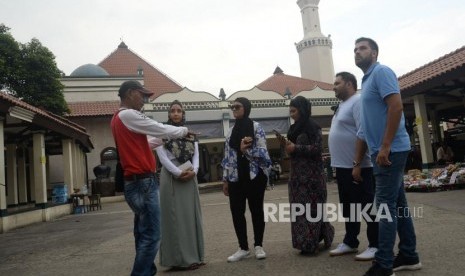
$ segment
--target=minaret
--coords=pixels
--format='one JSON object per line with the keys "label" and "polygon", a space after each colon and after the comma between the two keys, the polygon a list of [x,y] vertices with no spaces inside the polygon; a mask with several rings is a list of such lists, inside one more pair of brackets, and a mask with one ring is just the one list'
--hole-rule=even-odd
{"label": "minaret", "polygon": [[301,77],[304,78],[329,83],[333,83],[334,79],[334,68],[332,56],[332,43],[330,36],[326,37],[321,33],[318,9],[319,0],[298,0],[297,3],[301,10],[304,33],[304,38],[298,43],[296,43],[296,48],[299,55],[301,73]]}

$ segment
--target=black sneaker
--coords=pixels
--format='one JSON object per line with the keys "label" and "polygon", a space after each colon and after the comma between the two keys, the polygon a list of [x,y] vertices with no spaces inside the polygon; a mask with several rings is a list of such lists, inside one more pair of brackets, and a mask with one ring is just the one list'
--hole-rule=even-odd
{"label": "black sneaker", "polygon": [[405,257],[402,253],[398,252],[400,253],[395,257],[393,264],[393,271],[410,270],[418,270],[422,268],[422,265],[418,257]]}
{"label": "black sneaker", "polygon": [[395,274],[392,269],[390,269],[382,268],[378,263],[374,261],[372,264],[372,265],[368,271],[363,275],[366,276],[395,276]]}

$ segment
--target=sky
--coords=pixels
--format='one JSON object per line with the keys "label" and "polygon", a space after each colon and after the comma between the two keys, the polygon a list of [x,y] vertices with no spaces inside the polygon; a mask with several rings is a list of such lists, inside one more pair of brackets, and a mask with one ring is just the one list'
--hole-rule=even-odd
{"label": "sky", "polygon": [[[272,75],[277,65],[287,74],[300,77],[300,66],[295,44],[304,38],[300,9],[294,0],[132,0],[0,0],[0,22],[10,28],[10,32],[18,42],[26,43],[35,37],[55,55],[58,68],[68,75],[76,68],[87,63],[97,64],[113,52],[122,40],[134,52],[182,86],[195,91],[205,91],[217,96],[222,87],[228,95],[238,91],[251,89]],[[320,0],[319,7],[320,24],[323,35],[331,35],[333,46],[332,52],[335,72],[346,71],[354,73],[359,81],[363,75],[360,69],[355,66],[353,58],[354,39],[362,36],[374,38],[379,45],[379,61],[389,66],[400,76],[428,63],[465,45],[465,0]]]}

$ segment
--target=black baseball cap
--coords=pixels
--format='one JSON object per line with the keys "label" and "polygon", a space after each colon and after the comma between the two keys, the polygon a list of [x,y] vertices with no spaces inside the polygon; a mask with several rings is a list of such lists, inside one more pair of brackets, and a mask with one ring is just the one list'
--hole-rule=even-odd
{"label": "black baseball cap", "polygon": [[140,82],[132,80],[128,81],[124,81],[126,82],[122,83],[119,89],[118,96],[120,96],[120,97],[127,93],[130,90],[137,90],[141,92],[150,96],[154,94],[154,93],[148,90],[142,86]]}

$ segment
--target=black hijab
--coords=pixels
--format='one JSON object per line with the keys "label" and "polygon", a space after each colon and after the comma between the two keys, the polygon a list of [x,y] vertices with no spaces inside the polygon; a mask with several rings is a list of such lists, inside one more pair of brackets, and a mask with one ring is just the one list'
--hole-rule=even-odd
{"label": "black hijab", "polygon": [[242,138],[246,137],[246,136],[254,138],[254,132],[253,121],[249,117],[251,110],[251,104],[249,100],[244,97],[235,98],[235,102],[238,102],[242,104],[244,109],[244,114],[242,119],[236,119],[234,127],[233,127],[229,142],[230,147],[237,151],[237,164],[239,181],[246,181],[250,180],[250,168],[248,159],[241,153],[240,146]]}
{"label": "black hijab", "polygon": [[239,155],[240,151],[240,146],[242,138],[248,136],[254,138],[254,134],[253,121],[249,117],[251,110],[251,103],[247,98],[243,97],[239,97],[234,100],[234,102],[238,102],[242,104],[244,109],[244,113],[243,118],[234,120],[235,122],[230,138],[229,143],[230,147],[236,150]]}
{"label": "black hijab", "polygon": [[290,141],[295,144],[298,136],[303,133],[307,134],[309,139],[318,132],[321,128],[310,118],[311,114],[311,104],[305,97],[301,96],[297,96],[290,102],[290,106],[294,107],[298,110],[299,114],[299,119],[292,124],[288,131],[287,136]]}

